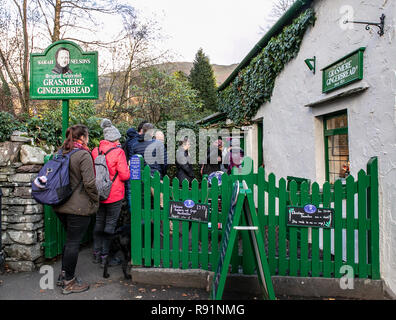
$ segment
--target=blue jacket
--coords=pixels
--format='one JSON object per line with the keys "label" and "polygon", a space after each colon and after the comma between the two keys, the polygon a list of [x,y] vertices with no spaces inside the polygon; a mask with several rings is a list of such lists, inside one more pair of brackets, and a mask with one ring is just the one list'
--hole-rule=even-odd
{"label": "blue jacket", "polygon": [[132,152],[131,154],[132,148],[132,146],[137,142],[140,135],[138,133],[135,128],[131,128],[127,130],[127,139],[125,143],[125,147],[124,149],[126,156],[126,157],[128,161],[133,154]]}
{"label": "blue jacket", "polygon": [[144,140],[144,135],[139,135],[138,141],[132,145],[130,152],[130,156],[137,154],[141,155],[144,160],[144,165],[148,165],[150,167],[151,175],[153,176],[155,171],[159,171],[161,178],[166,175],[168,163],[167,165],[167,152],[165,146],[161,141],[155,140]]}

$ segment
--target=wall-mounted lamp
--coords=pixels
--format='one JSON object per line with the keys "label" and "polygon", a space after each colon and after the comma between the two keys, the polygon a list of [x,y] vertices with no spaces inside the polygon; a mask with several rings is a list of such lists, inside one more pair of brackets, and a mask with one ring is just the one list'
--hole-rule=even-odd
{"label": "wall-mounted lamp", "polygon": [[316,56],[312,57],[314,58],[309,59],[305,59],[304,61],[310,70],[315,74],[316,68]]}
{"label": "wall-mounted lamp", "polygon": [[349,20],[344,21],[344,24],[349,23],[366,24],[365,30],[370,30],[370,26],[373,25],[379,28],[379,31],[377,32],[381,37],[384,33],[384,24],[385,16],[383,13],[380,18],[380,22],[378,23],[369,22],[359,21],[347,21]]}

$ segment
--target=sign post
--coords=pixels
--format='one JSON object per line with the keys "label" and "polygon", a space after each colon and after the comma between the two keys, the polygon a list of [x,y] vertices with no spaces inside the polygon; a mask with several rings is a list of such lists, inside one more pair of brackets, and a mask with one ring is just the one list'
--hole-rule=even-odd
{"label": "sign post", "polygon": [[35,100],[62,100],[62,135],[64,139],[69,124],[69,99],[98,99],[98,52],[83,52],[81,48],[76,44],[70,41],[61,40],[53,43],[45,49],[43,53],[34,53],[30,54],[30,99]]}
{"label": "sign post", "polygon": [[63,101],[62,99],[62,140],[65,140],[66,136],[66,131],[69,125],[69,100],[64,99]]}
{"label": "sign post", "polygon": [[142,250],[137,249],[142,247],[142,228],[134,228],[134,226],[140,225],[142,220],[142,200],[141,202],[142,194],[142,173],[144,161],[143,157],[140,155],[135,155],[130,158],[129,164],[130,162],[130,191],[129,200],[131,201],[132,197],[138,200],[133,202],[133,206],[131,202],[130,208],[131,226],[131,261],[135,265],[142,265]]}

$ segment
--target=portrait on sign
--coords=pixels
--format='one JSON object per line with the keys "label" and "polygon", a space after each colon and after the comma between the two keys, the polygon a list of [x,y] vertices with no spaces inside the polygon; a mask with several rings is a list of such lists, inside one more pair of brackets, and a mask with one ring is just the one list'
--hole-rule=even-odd
{"label": "portrait on sign", "polygon": [[67,48],[63,47],[61,47],[56,51],[55,56],[55,66],[52,70],[53,75],[54,74],[71,74],[73,73],[71,69],[69,68],[70,62],[70,52]]}

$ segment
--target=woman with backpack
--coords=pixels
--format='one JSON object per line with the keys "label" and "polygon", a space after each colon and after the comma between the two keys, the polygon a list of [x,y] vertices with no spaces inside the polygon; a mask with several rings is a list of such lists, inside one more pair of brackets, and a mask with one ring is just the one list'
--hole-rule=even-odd
{"label": "woman with backpack", "polygon": [[[111,241],[115,232],[120,214],[125,192],[124,181],[129,180],[130,174],[125,154],[119,141],[121,135],[117,128],[113,126],[109,119],[103,119],[101,123],[103,130],[104,140],[101,140],[99,146],[92,151],[92,155],[97,168],[96,177],[98,183],[104,180],[98,173],[103,171],[98,167],[96,159],[101,155],[105,155],[105,162],[108,169],[109,178],[112,182],[110,192],[106,198],[100,201],[99,209],[96,215],[96,220],[93,237],[94,241],[93,263],[100,263],[102,267],[107,263]],[[98,195],[102,196],[100,191]]]}
{"label": "woman with backpack", "polygon": [[89,149],[87,145],[89,140],[88,129],[85,125],[78,124],[68,128],[66,132],[66,138],[61,149],[63,154],[74,152],[70,155],[69,170],[69,174],[71,186],[73,193],[67,201],[60,205],[53,206],[54,211],[60,220],[66,231],[66,241],[63,249],[62,260],[62,270],[58,280],[57,285],[62,286],[62,293],[67,294],[89,290],[89,284],[84,282],[79,278],[75,276],[75,271],[77,263],[80,243],[90,223],[91,217],[98,209],[99,203],[98,192],[96,186],[93,160]]}

